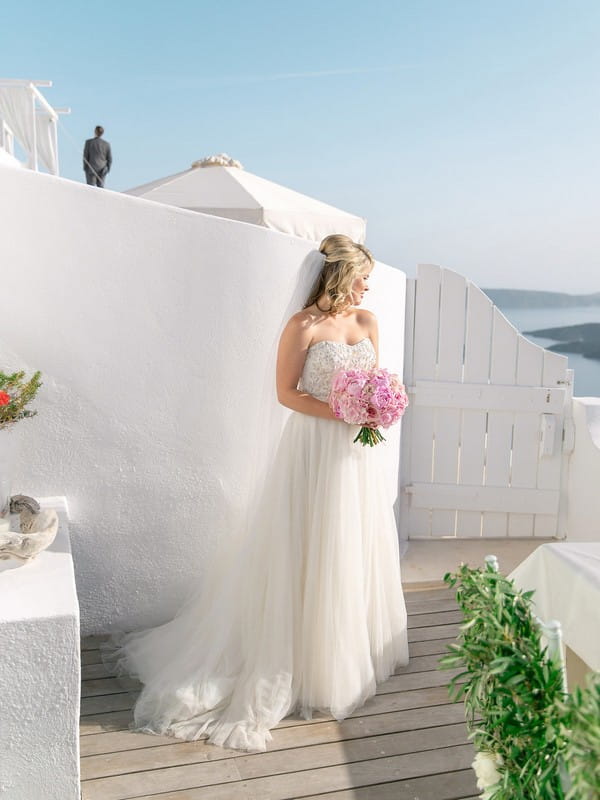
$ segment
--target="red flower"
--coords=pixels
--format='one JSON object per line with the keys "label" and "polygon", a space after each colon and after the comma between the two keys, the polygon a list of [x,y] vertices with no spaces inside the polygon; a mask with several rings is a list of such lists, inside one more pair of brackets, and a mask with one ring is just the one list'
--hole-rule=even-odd
{"label": "red flower", "polygon": [[4,406],[8,405],[11,401],[10,395],[4,391],[0,391],[0,406]]}

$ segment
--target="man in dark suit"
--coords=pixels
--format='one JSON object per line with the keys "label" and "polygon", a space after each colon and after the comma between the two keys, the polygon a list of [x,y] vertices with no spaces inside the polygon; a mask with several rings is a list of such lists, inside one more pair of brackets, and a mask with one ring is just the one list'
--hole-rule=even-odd
{"label": "man in dark suit", "polygon": [[100,187],[104,187],[104,181],[106,176],[110,170],[112,162],[112,157],[110,143],[101,138],[105,130],[100,126],[95,127],[95,137],[91,139],[86,140],[83,155],[83,167],[86,177],[87,184]]}

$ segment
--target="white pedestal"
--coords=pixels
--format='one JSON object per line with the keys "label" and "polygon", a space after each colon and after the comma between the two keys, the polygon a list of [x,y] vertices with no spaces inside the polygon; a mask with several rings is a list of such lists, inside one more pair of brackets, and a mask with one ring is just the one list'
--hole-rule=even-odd
{"label": "white pedestal", "polygon": [[60,519],[60,526],[54,543],[28,564],[14,560],[0,561],[0,796],[12,800],[79,800],[79,747],[80,671],[79,612],[69,538],[67,508],[65,498],[48,498],[41,504],[57,509]]}

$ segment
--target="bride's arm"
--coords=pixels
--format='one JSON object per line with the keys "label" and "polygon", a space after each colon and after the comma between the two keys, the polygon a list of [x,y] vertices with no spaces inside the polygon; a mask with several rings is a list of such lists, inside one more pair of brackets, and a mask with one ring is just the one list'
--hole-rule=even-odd
{"label": "bride's arm", "polygon": [[328,419],[336,419],[328,404],[297,388],[312,337],[309,327],[305,324],[300,315],[294,315],[287,324],[280,338],[278,350],[276,374],[276,383],[278,400],[283,405],[295,411],[310,415]]}

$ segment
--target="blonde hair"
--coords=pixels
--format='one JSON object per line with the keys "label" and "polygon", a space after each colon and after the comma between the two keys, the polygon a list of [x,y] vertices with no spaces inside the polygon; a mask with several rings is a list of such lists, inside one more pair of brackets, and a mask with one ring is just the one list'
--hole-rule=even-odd
{"label": "blonde hair", "polygon": [[304,308],[316,304],[319,299],[326,294],[330,302],[329,308],[321,310],[331,314],[338,313],[347,307],[353,281],[375,264],[374,260],[369,250],[363,245],[356,243],[348,236],[341,234],[332,234],[323,239],[318,249],[325,257],[323,267],[310,292]]}

